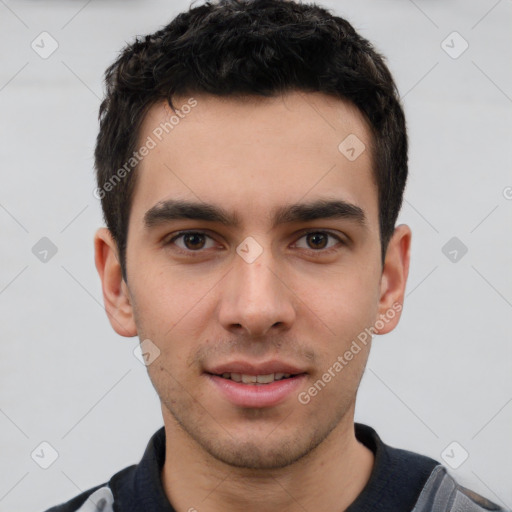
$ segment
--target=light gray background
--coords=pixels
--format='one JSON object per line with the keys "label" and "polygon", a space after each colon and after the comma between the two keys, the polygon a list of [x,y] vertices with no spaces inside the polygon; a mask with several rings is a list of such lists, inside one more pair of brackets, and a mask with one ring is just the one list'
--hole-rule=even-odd
{"label": "light gray background", "polygon": [[[93,195],[93,152],[104,69],[133,36],[155,31],[190,4],[185,1],[0,1],[0,152],[1,159],[0,224],[2,239],[0,277],[1,342],[0,347],[0,511],[41,511],[106,480],[123,467],[138,462],[150,437],[163,423],[158,399],[144,367],[132,354],[138,340],[119,337],[111,328],[103,309],[100,282],[93,263],[93,233],[102,223],[100,205]],[[465,448],[470,456],[457,470],[450,470],[461,483],[499,503],[512,507],[512,347],[510,330],[512,306],[512,177],[511,173],[512,63],[512,0],[448,1],[369,0],[344,2],[331,0],[321,3],[344,15],[386,55],[405,104],[410,140],[410,178],[400,219],[413,229],[412,261],[404,313],[399,327],[391,334],[376,338],[359,395],[356,420],[372,425],[387,443],[438,458],[451,442],[460,443],[449,454],[456,460]],[[48,59],[42,59],[30,46],[43,30],[49,32],[60,46]],[[60,456],[47,470],[38,466],[30,455],[44,441],[50,443]],[[57,254],[44,264],[32,252],[32,247],[45,235],[59,248]],[[454,263],[441,250],[454,235],[468,248],[468,253]],[[464,42],[451,32],[457,31],[470,46],[459,58],[451,58],[441,45],[458,54]]]}

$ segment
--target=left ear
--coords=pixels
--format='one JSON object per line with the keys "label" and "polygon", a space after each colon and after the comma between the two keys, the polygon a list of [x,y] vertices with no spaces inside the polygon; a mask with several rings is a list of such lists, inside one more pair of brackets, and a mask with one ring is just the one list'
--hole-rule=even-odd
{"label": "left ear", "polygon": [[399,322],[403,305],[405,290],[409,269],[411,240],[412,234],[408,226],[403,224],[396,227],[388,245],[382,272],[379,304],[378,311],[378,316],[375,320],[375,326],[376,334],[385,334],[393,330]]}

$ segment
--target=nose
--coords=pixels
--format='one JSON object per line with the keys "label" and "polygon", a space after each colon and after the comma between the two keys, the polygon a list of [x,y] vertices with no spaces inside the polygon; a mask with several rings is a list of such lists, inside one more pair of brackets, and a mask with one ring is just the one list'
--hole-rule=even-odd
{"label": "nose", "polygon": [[233,263],[233,267],[223,281],[220,303],[218,312],[220,324],[230,332],[240,334],[243,330],[245,335],[256,338],[268,335],[270,330],[275,329],[282,331],[290,329],[295,319],[294,296],[290,288],[278,271],[270,250],[266,249],[256,260],[250,263],[236,254]]}

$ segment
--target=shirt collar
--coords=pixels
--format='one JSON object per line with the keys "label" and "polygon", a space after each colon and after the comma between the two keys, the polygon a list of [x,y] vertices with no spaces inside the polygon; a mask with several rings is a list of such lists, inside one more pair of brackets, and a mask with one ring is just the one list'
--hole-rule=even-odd
{"label": "shirt collar", "polygon": [[[384,444],[374,429],[366,425],[355,423],[355,437],[374,453],[375,461],[370,478],[362,492],[345,512],[358,512],[380,510],[383,503],[389,503],[389,510],[412,510],[420,492],[433,469],[439,463],[427,457],[405,450],[394,448]],[[151,438],[139,464],[126,468],[112,477],[109,483],[119,509],[128,512],[138,512],[142,510],[149,512],[176,512],[168,500],[162,485],[161,474],[165,459],[165,428],[161,427]]]}

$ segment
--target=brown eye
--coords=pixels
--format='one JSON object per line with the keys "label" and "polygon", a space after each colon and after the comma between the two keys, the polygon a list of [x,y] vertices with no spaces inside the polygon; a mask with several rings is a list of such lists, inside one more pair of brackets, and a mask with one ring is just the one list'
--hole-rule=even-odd
{"label": "brown eye", "polygon": [[[205,233],[193,231],[188,231],[179,233],[168,241],[165,245],[177,245],[178,251],[191,253],[194,252],[200,252],[204,249],[212,248],[214,246],[213,239]],[[210,239],[210,246],[207,246],[207,239]]]}
{"label": "brown eye", "polygon": [[197,233],[189,233],[184,235],[183,236],[183,240],[184,244],[187,248],[192,250],[197,249],[201,249],[204,244],[204,235]]}
{"label": "brown eye", "polygon": [[312,245],[314,249],[324,249],[328,242],[328,235],[327,237],[325,233],[309,233],[307,236],[307,240],[308,244]]}
{"label": "brown eye", "polygon": [[[309,250],[313,252],[326,253],[336,249],[336,242],[340,245],[344,244],[342,239],[336,235],[332,233],[325,231],[308,231],[310,232],[305,232],[301,238],[306,240],[306,247],[298,245],[301,248]],[[328,246],[329,242],[329,237],[335,242]]]}

